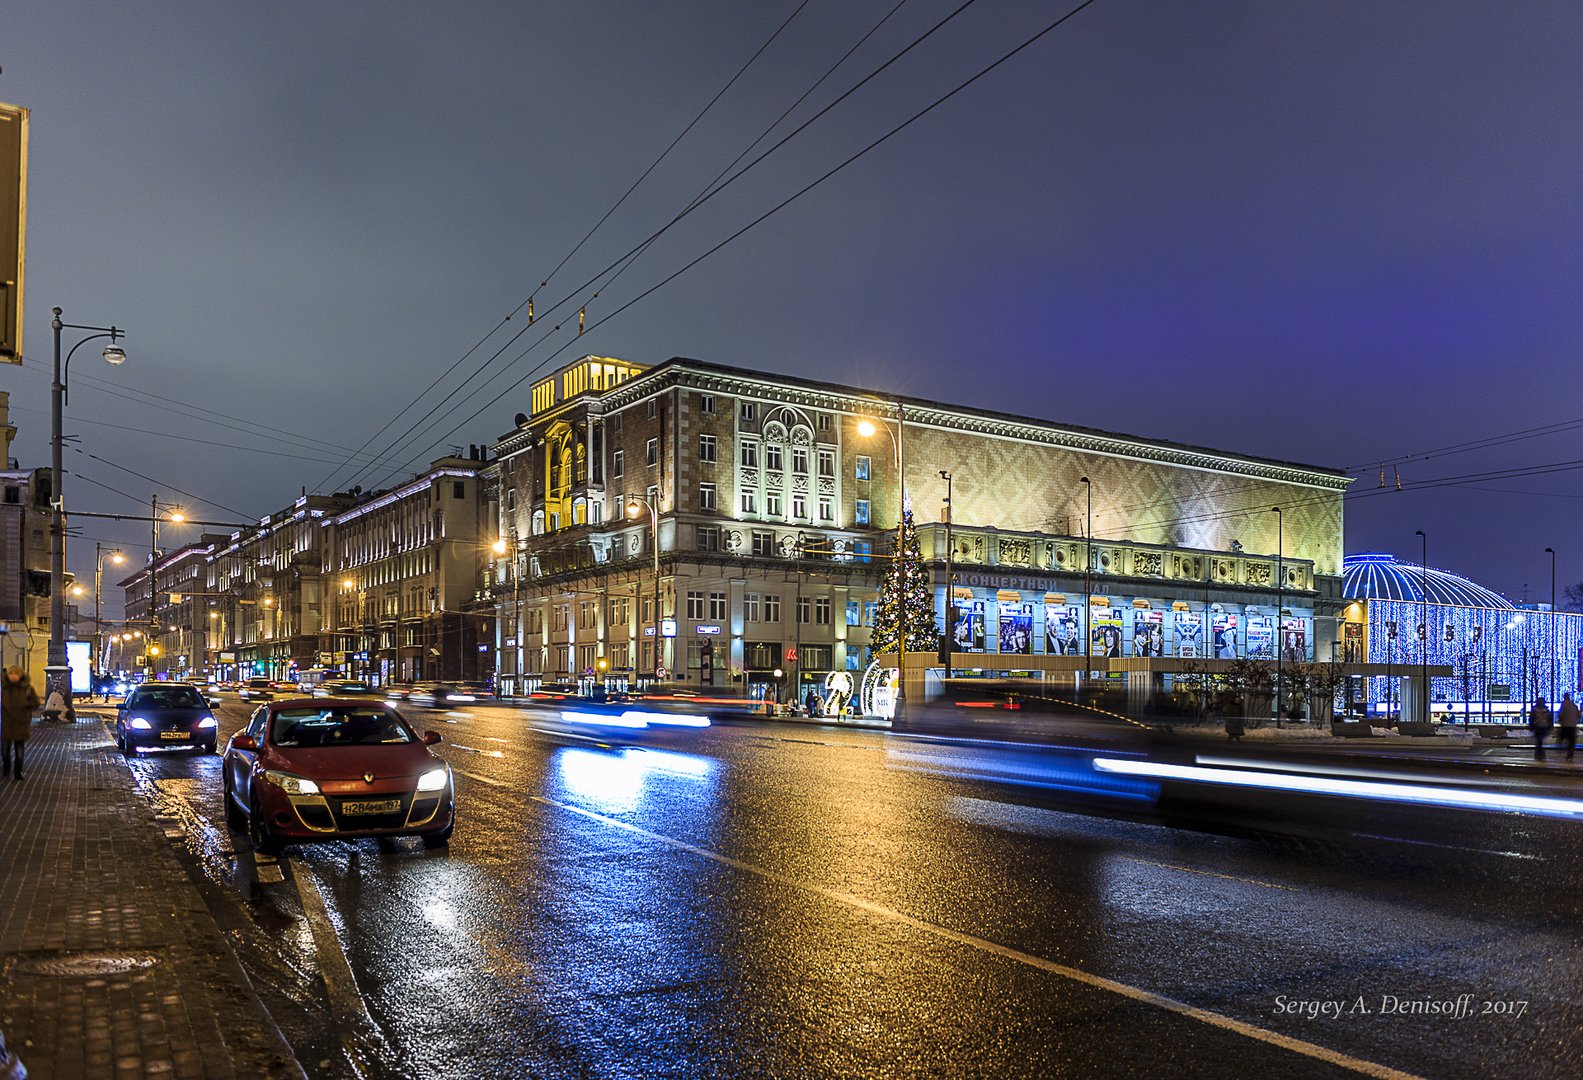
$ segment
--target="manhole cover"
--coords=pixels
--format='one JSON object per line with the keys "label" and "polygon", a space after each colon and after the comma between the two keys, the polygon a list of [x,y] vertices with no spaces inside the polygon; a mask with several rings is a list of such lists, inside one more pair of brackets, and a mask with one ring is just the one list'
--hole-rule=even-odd
{"label": "manhole cover", "polygon": [[138,953],[96,952],[90,953],[36,955],[20,958],[16,966],[18,973],[54,976],[87,976],[116,974],[148,968],[156,964],[158,959],[151,955]]}

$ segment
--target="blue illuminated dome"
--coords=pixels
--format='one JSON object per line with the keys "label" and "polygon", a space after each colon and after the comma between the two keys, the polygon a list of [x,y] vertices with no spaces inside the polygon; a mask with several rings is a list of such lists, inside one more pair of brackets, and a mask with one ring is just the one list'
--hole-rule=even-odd
{"label": "blue illuminated dome", "polygon": [[1417,564],[1403,563],[1388,553],[1364,553],[1345,557],[1343,565],[1343,595],[1350,599],[1386,600],[1422,603],[1425,588],[1429,604],[1514,610],[1516,606],[1504,597],[1463,577],[1432,568],[1424,568]]}

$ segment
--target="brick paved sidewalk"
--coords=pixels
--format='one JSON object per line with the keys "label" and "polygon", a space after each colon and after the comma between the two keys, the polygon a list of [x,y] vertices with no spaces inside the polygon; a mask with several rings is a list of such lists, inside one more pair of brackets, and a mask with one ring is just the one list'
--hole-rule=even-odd
{"label": "brick paved sidewalk", "polygon": [[302,1071],[251,987],[193,883],[145,804],[134,795],[132,779],[100,722],[36,724],[26,748],[26,780],[0,779],[0,1032],[35,1080],[134,1077],[302,1077]]}

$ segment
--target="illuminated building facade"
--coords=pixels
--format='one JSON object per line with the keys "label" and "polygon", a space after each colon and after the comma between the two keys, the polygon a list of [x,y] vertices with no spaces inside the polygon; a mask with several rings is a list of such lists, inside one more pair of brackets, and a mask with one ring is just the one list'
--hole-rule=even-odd
{"label": "illuminated building facade", "polygon": [[1345,596],[1367,602],[1367,621],[1349,643],[1353,652],[1363,650],[1375,669],[1384,664],[1388,673],[1367,678],[1367,699],[1370,713],[1416,717],[1420,674],[1427,663],[1430,707],[1436,715],[1450,714],[1454,720],[1522,716],[1539,693],[1554,704],[1564,692],[1579,693],[1579,650],[1583,643],[1583,614],[1554,612],[1546,605],[1520,605],[1465,578],[1441,570],[1400,562],[1388,554],[1364,553],[1346,558],[1343,586]]}
{"label": "illuminated building facade", "polygon": [[[534,386],[530,412],[493,446],[492,486],[503,553],[487,573],[487,591],[497,612],[500,689],[511,695],[545,682],[669,683],[799,699],[835,672],[859,673],[867,666],[877,591],[900,512],[897,458],[905,453],[906,497],[916,516],[942,628],[947,598],[945,501],[950,473],[952,598],[960,614],[950,667],[1066,677],[1085,664],[1151,692],[1185,668],[1213,671],[1239,657],[1329,660],[1340,635],[1343,473],[931,402],[677,358],[652,366],[586,356]],[[920,693],[936,657],[908,655],[907,679]]]}

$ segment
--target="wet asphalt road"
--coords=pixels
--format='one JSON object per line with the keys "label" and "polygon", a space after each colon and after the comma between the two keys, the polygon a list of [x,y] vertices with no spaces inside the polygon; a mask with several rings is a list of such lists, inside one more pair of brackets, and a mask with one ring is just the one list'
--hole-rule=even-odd
{"label": "wet asphalt road", "polygon": [[[1048,783],[1047,751],[907,739],[876,732],[755,722],[649,736],[640,744],[601,745],[537,729],[531,711],[486,706],[455,713],[408,711],[415,727],[439,729],[456,778],[458,826],[449,851],[426,852],[415,840],[342,842],[291,849],[278,863],[259,859],[224,826],[217,757],[145,756],[132,766],[166,823],[177,823],[216,913],[310,1075],[633,1077],[678,1076],[1318,1076],[1567,1077],[1583,1069],[1579,824],[1569,821],[1240,792],[1182,799],[1074,799]],[[241,725],[250,709],[227,695],[220,711],[222,740]],[[1466,996],[1471,1016],[1412,1013]],[[1583,786],[1550,780],[1553,793],[1583,796]]]}

